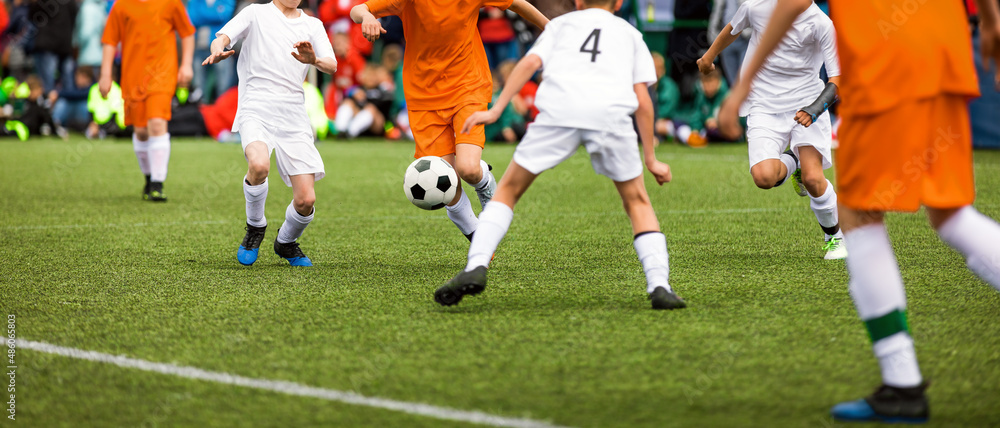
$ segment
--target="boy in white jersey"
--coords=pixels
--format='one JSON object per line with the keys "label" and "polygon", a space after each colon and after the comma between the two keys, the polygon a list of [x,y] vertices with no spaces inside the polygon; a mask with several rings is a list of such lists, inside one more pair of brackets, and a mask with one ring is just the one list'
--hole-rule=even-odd
{"label": "boy in white jersey", "polygon": [[214,64],[233,55],[233,51],[227,49],[240,40],[245,40],[238,63],[239,89],[239,106],[232,131],[240,133],[248,171],[243,181],[247,218],[246,234],[237,252],[237,260],[244,265],[252,265],[257,259],[259,246],[264,237],[267,224],[264,209],[268,190],[267,177],[269,171],[271,151],[275,151],[279,172],[286,185],[293,188],[293,200],[286,209],[284,224],[279,228],[273,251],[294,266],[312,266],[311,260],[303,254],[296,241],[313,218],[315,197],[314,183],[325,175],[323,162],[314,144],[313,133],[306,109],[302,83],[305,79],[310,64],[326,74],[334,74],[337,65],[332,47],[321,22],[297,9],[301,0],[275,0],[271,3],[249,5],[222,28],[211,46],[211,54],[202,65]]}
{"label": "boy in white jersey", "polygon": [[497,101],[489,111],[473,113],[466,121],[461,132],[466,133],[478,125],[495,122],[511,99],[537,70],[544,67],[543,79],[536,96],[536,105],[540,112],[517,149],[491,200],[480,215],[480,224],[472,238],[467,267],[435,292],[435,301],[446,306],[457,304],[464,295],[476,295],[485,289],[487,268],[493,254],[512,222],[514,206],[539,173],[554,167],[574,154],[581,144],[588,150],[595,171],[614,180],[632,224],[635,248],[647,278],[647,290],[654,309],[685,308],[685,302],[673,293],[668,281],[669,267],[665,236],[661,232],[644,185],[642,164],[630,115],[635,112],[647,167],[661,186],[672,178],[669,166],[656,160],[654,152],[653,113],[647,87],[657,79],[651,55],[638,31],[612,13],[621,7],[622,0],[576,0],[577,10],[551,20],[532,48],[511,73]]}
{"label": "boy in white jersey", "polygon": [[[826,236],[824,259],[844,259],[847,255],[837,213],[837,197],[832,185],[825,177],[823,170],[832,167],[832,137],[830,117],[826,110],[836,99],[840,70],[835,43],[835,35],[832,21],[814,4],[795,21],[793,28],[765,64],[754,83],[750,96],[740,109],[740,116],[747,116],[747,134],[751,175],[758,188],[767,189],[779,186],[794,177],[793,188],[801,196],[810,195],[810,205]],[[750,27],[753,31],[745,58],[752,57],[760,41],[760,36],[775,8],[776,0],[750,0],[740,6],[731,22],[724,28],[704,56],[698,60],[699,69],[706,74],[715,69],[714,60],[719,53],[737,39],[743,30]],[[819,70],[824,63],[830,81],[825,87],[819,76]]]}

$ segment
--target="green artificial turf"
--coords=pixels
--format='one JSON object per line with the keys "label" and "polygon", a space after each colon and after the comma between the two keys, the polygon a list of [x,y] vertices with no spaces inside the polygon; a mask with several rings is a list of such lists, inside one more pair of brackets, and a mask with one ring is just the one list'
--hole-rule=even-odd
{"label": "green artificial turf", "polygon": [[[272,165],[267,212],[270,225],[257,264],[243,268],[234,259],[246,222],[241,182],[246,167],[239,146],[192,139],[174,140],[164,205],[141,201],[142,179],[128,141],[0,141],[0,315],[16,314],[18,338],[262,379],[280,380],[386,398],[574,426],[725,427],[831,427],[830,405],[870,393],[880,380],[865,329],[851,304],[843,261],[822,261],[822,233],[805,199],[785,188],[757,190],[748,174],[745,145],[714,145],[701,151],[667,144],[656,151],[673,168],[674,182],[660,188],[647,176],[647,186],[669,245],[672,286],[690,305],[681,311],[652,311],[646,299],[644,277],[632,247],[630,227],[612,183],[593,172],[583,152],[541,176],[516,208],[514,221],[492,264],[487,291],[447,309],[432,302],[433,290],[464,266],[468,243],[443,213],[414,208],[402,194],[402,175],[412,158],[412,143],[373,141],[320,143],[328,177],[317,183],[316,218],[299,242],[316,267],[292,269],[270,249],[291,195]],[[17,351],[17,426],[452,426],[464,424],[384,410],[169,376],[22,349]],[[1000,294],[968,272],[961,257],[941,243],[921,215],[890,215],[887,221],[908,290],[910,323],[925,376],[931,380],[932,426],[1000,426]],[[976,152],[979,210],[1000,218],[1000,152]],[[484,155],[499,177],[511,157],[514,146],[494,145]]]}

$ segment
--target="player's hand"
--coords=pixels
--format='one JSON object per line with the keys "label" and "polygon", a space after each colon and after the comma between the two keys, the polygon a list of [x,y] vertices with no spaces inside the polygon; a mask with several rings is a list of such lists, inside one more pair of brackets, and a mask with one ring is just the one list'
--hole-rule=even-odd
{"label": "player's hand", "polygon": [[813,122],[811,115],[800,109],[796,114],[794,120],[798,123],[805,127],[809,127]]}
{"label": "player's hand", "polygon": [[750,87],[745,79],[738,82],[723,101],[718,114],[718,124],[720,133],[727,139],[735,140],[739,138],[743,130],[739,123],[739,108],[749,95]]}
{"label": "player's hand", "polygon": [[312,65],[316,63],[316,56],[313,48],[310,42],[306,41],[302,41],[294,44],[293,46],[298,52],[292,52],[292,56],[294,57],[303,64]]}
{"label": "player's hand", "polygon": [[716,130],[718,127],[718,120],[715,118],[709,118],[705,121],[705,125],[706,129],[711,130]]}
{"label": "player's hand", "polygon": [[662,186],[665,183],[672,181],[672,174],[669,165],[654,159],[653,161],[647,163],[647,168],[654,176],[658,184]]}
{"label": "player's hand", "polygon": [[178,68],[177,83],[178,87],[188,87],[190,83],[193,78],[193,68],[190,66],[182,66]]}
{"label": "player's hand", "polygon": [[202,64],[203,66],[208,65],[214,64],[222,61],[230,57],[235,54],[235,50],[225,50],[217,53],[213,52],[210,56],[205,59]]}
{"label": "player's hand", "polygon": [[99,80],[98,86],[100,93],[103,99],[107,99],[109,93],[112,87],[112,80],[110,76],[103,76],[103,74]]}
{"label": "player's hand", "polygon": [[364,36],[369,42],[373,42],[379,39],[381,35],[387,32],[382,26],[380,22],[373,16],[369,16],[364,19],[362,23],[362,32]]}
{"label": "player's hand", "polygon": [[1000,92],[1000,22],[988,25],[983,21],[980,26],[980,47],[983,66],[985,70],[989,71],[991,59],[995,68],[995,87]]}
{"label": "player's hand", "polygon": [[716,69],[716,67],[714,63],[714,59],[710,59],[705,56],[703,56],[696,61],[698,66],[699,70],[702,74],[707,74]]}
{"label": "player's hand", "polygon": [[491,124],[497,121],[501,113],[492,109],[489,110],[484,112],[482,111],[473,113],[465,122],[461,131],[462,134],[469,134],[473,127],[483,124]]}

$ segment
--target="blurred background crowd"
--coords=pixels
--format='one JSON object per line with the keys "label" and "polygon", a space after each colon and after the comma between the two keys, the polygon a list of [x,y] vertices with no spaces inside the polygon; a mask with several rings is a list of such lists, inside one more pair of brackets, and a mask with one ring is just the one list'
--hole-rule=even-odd
{"label": "blurred background crowd", "polygon": [[[103,26],[114,0],[0,0],[0,39],[2,75],[0,82],[0,135],[23,139],[38,135],[66,136],[77,131],[92,139],[131,134],[123,124],[120,91],[115,87],[107,99],[101,98],[95,82],[100,70]],[[750,35],[747,31],[721,55],[715,73],[701,76],[695,63],[745,0],[624,0],[620,15],[641,30],[654,56],[659,81],[650,90],[656,109],[655,131],[660,141],[673,141],[696,147],[723,140],[716,130],[716,115],[722,99],[739,76],[739,69]],[[308,108],[317,139],[349,139],[361,136],[383,136],[390,139],[411,139],[402,87],[401,63],[406,46],[399,17],[382,18],[388,33],[373,45],[362,37],[360,26],[350,20],[349,10],[364,0],[303,0],[302,9],[324,23],[337,56],[338,70],[332,77],[313,71],[304,83]],[[189,88],[178,89],[170,125],[171,135],[209,136],[225,143],[239,140],[230,131],[237,106],[236,60],[205,67],[200,66],[217,31],[252,0],[184,0],[188,15],[195,29],[194,78]],[[480,10],[478,27],[493,74],[495,98],[518,59],[530,48],[539,31],[513,13],[491,7]],[[540,75],[522,89],[497,123],[487,127],[487,141],[516,143],[535,116],[534,96],[540,82]],[[985,97],[972,103],[975,143],[981,147],[1000,147],[1000,100],[989,78],[980,80]],[[573,0],[532,0],[533,4],[550,19],[574,9]],[[825,10],[829,8],[824,0],[816,2]],[[970,22],[974,22],[974,8],[970,10]]]}

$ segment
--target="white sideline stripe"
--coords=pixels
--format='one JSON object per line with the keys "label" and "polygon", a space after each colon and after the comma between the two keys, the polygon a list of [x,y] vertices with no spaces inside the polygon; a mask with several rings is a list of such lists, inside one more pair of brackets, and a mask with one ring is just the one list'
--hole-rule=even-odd
{"label": "white sideline stripe", "polygon": [[[119,227],[128,228],[154,226],[206,225],[239,224],[239,220],[213,220],[209,221],[171,222],[144,222],[127,224],[123,223],[89,224],[3,226],[0,230],[38,230],[61,229],[98,228],[114,228]],[[796,209],[792,207],[775,207],[771,208],[704,209],[686,210],[658,210],[656,214],[740,214],[766,212],[781,212]],[[358,219],[371,220],[438,220],[443,218],[420,215],[402,215],[400,216],[358,216],[324,217],[316,220],[323,221],[354,220]],[[615,215],[623,214],[619,209],[614,211],[590,213],[584,212],[558,214],[564,216]],[[268,219],[269,224],[273,222],[281,223],[285,218]]]}
{"label": "white sideline stripe", "polygon": [[26,349],[78,359],[111,364],[122,367],[198,380],[220,383],[276,392],[292,395],[316,398],[350,404],[396,411],[439,419],[499,427],[534,428],[562,428],[544,422],[527,419],[502,417],[475,411],[467,411],[418,403],[414,403],[361,395],[355,393],[309,386],[293,382],[244,377],[222,372],[214,372],[192,367],[161,363],[59,346],[41,342],[17,339],[15,348]]}

